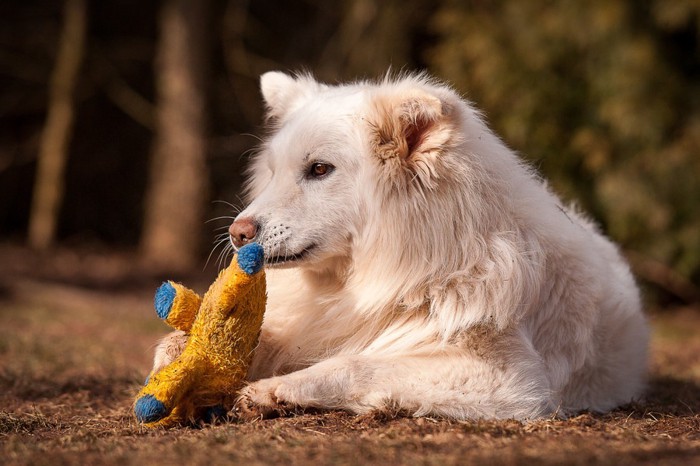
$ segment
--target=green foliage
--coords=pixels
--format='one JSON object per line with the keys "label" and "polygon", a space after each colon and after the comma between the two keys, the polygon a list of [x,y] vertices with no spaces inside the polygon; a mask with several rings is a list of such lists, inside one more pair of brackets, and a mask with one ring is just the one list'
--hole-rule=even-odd
{"label": "green foliage", "polygon": [[693,0],[616,1],[600,0],[558,2],[505,0],[489,2],[444,1],[431,24],[438,38],[427,58],[436,73],[453,83],[484,111],[493,127],[509,144],[531,160],[566,198],[577,200],[603,224],[604,229],[627,249],[670,265],[684,279],[700,281],[700,86],[700,2]]}

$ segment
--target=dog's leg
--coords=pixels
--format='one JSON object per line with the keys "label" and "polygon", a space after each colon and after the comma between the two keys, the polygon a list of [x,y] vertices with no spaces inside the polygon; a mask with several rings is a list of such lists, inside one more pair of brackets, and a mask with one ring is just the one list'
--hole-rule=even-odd
{"label": "dog's leg", "polygon": [[165,336],[159,343],[155,350],[154,365],[151,374],[155,374],[175,360],[183,351],[187,342],[187,336],[183,331],[177,330]]}
{"label": "dog's leg", "polygon": [[389,409],[416,415],[430,415],[461,419],[486,417],[528,419],[552,413],[555,409],[540,360],[535,354],[526,355],[522,351],[510,352],[508,360],[483,358],[465,351],[451,351],[442,353],[381,356],[338,356],[293,373],[254,382],[243,389],[236,409],[241,417],[267,417],[277,412],[296,407],[311,407],[325,409],[340,409],[358,413]]}

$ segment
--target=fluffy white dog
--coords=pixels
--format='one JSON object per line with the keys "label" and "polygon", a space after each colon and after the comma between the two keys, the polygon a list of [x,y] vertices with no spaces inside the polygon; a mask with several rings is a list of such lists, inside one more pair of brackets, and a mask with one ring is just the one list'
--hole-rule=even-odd
{"label": "fluffy white dog", "polygon": [[[534,418],[583,410],[605,411],[636,398],[643,390],[647,366],[648,330],[633,277],[615,246],[578,213],[563,206],[547,185],[489,130],[477,111],[449,88],[420,75],[334,86],[320,84],[311,77],[272,72],[262,75],[261,88],[274,129],[253,161],[248,189],[250,203],[229,229],[235,246],[258,240],[265,248],[269,271],[269,303],[259,345],[238,408],[244,414],[268,414],[287,406],[341,409],[357,413],[389,408],[409,413],[454,418]],[[176,333],[163,341],[156,354],[156,368],[168,363],[181,347],[184,336]]]}

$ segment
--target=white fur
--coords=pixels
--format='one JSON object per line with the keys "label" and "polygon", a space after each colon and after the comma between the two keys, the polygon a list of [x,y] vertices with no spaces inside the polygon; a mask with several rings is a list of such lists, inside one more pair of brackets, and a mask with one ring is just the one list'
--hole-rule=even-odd
{"label": "white fur", "polygon": [[[247,402],[265,407],[284,404],[349,410],[358,413],[385,408],[400,409],[416,415],[434,415],[452,418],[531,418],[586,409],[603,412],[636,398],[643,390],[646,371],[648,332],[634,280],[615,246],[578,213],[566,207],[529,168],[490,131],[476,110],[449,88],[420,75],[335,86],[321,85],[309,76],[292,77],[276,71],[262,76],[261,87],[274,128],[252,164],[249,188],[250,204],[237,218],[252,217],[262,225],[258,238],[269,257],[295,254],[312,244],[316,246],[300,260],[269,267],[269,302],[259,346],[249,376],[253,382],[242,391]],[[312,162],[331,163],[336,169],[320,180],[305,176]]]}

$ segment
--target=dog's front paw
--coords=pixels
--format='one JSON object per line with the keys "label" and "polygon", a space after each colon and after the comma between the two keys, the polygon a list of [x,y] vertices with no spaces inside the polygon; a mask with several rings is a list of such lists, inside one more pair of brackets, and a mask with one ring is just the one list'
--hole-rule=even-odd
{"label": "dog's front paw", "polygon": [[283,396],[284,389],[284,385],[280,383],[279,378],[272,378],[259,381],[246,386],[240,391],[239,396],[231,413],[231,415],[241,420],[269,419],[286,415],[294,410],[292,406]]}

